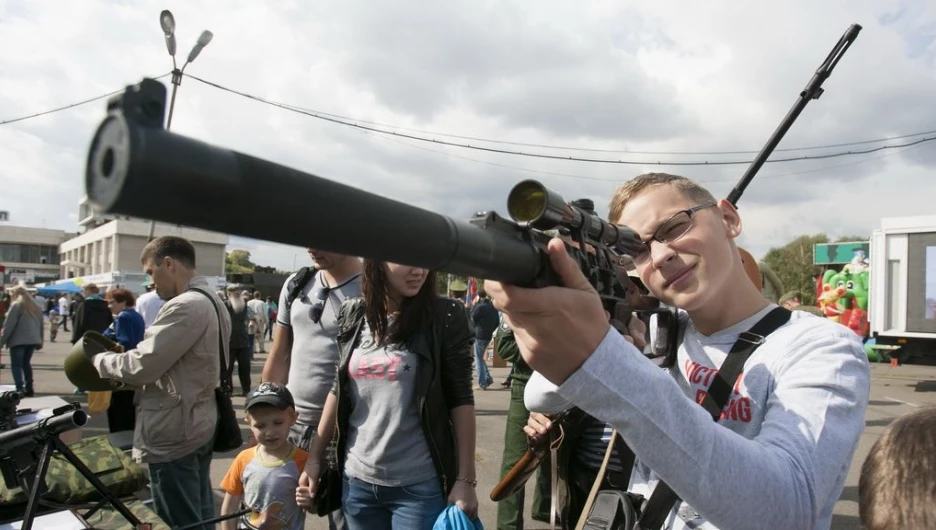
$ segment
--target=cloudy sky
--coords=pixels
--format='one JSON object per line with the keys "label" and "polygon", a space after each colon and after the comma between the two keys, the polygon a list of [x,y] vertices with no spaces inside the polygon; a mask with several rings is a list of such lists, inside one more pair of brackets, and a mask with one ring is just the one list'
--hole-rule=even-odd
{"label": "cloudy sky", "polygon": [[[840,36],[852,22],[865,28],[827,82],[822,99],[811,102],[779,147],[785,149],[888,139],[859,145],[778,152],[773,158],[810,156],[902,144],[936,135],[901,136],[936,130],[936,4],[929,0],[738,2],[583,1],[315,2],[180,1],[38,2],[6,0],[0,4],[0,122],[100,95],[172,69],[157,18],[166,7],[175,14],[179,58],[186,56],[202,29],[211,29],[215,38],[185,72],[233,89],[294,106],[380,124],[381,128],[435,139],[519,151],[640,162],[634,165],[549,160],[484,152],[366,132],[265,105],[186,78],[179,90],[172,131],[267,159],[461,219],[479,210],[505,211],[506,193],[519,179],[537,178],[569,199],[591,197],[603,216],[614,186],[645,171],[660,170],[684,174],[706,183],[717,196],[726,196],[747,165],[673,166],[652,163],[748,161],[759,150]],[[739,202],[745,225],[740,242],[756,256],[803,233],[869,234],[884,216],[933,214],[936,201],[936,141],[848,157],[766,164]],[[12,224],[76,230],[78,201],[83,193],[83,166],[91,136],[104,114],[103,100],[65,111],[0,126],[0,210],[9,210]],[[252,250],[255,262],[290,269],[307,261],[299,248],[233,237],[231,247]],[[277,216],[277,204],[238,204],[237,215]],[[584,149],[575,150],[464,140],[445,135]]]}

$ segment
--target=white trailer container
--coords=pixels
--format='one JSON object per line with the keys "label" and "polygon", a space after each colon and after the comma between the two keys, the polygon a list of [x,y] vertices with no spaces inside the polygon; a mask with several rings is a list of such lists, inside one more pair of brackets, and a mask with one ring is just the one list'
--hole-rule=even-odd
{"label": "white trailer container", "polygon": [[900,346],[894,355],[902,359],[921,356],[936,359],[936,214],[926,216],[882,218],[880,229],[874,230],[870,244],[870,260],[869,312],[871,336],[876,337],[878,345]]}

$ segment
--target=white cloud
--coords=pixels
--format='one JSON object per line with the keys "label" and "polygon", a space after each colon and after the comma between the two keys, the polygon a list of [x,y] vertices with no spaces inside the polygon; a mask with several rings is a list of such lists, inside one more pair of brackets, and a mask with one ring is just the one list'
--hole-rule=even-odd
{"label": "white cloud", "polygon": [[[171,69],[158,24],[159,11],[168,7],[176,17],[179,58],[183,58],[203,28],[211,29],[216,37],[186,72],[250,93],[327,112],[406,127],[515,141],[643,151],[758,150],[850,22],[865,28],[824,86],[828,93],[810,104],[779,147],[831,144],[936,129],[936,35],[936,7],[928,0],[886,0],[822,3],[794,0],[778,3],[615,1],[589,2],[453,2],[345,3],[173,1],[44,3],[16,1],[0,4],[0,71],[0,121],[108,92]],[[505,213],[506,192],[520,179],[538,178],[568,198],[591,197],[602,215],[615,184],[646,170],[667,170],[709,182],[715,195],[726,195],[746,166],[657,167],[650,161],[750,159],[752,155],[590,154],[648,162],[643,166],[624,166],[541,160],[478,152],[365,133],[263,105],[186,79],[179,90],[172,127],[175,132],[267,159],[458,218],[489,208]],[[803,233],[869,234],[883,216],[932,213],[935,195],[936,142],[902,152],[888,151],[855,157],[766,165],[739,203],[746,226],[741,242],[757,256]],[[0,205],[17,224],[54,226],[73,231],[89,141],[105,110],[103,101],[0,128]],[[307,261],[302,249],[238,238],[230,246],[251,250],[254,261],[290,269]],[[256,201],[230,206],[237,215],[277,217],[281,205]],[[501,166],[577,175],[588,179],[522,171]]]}

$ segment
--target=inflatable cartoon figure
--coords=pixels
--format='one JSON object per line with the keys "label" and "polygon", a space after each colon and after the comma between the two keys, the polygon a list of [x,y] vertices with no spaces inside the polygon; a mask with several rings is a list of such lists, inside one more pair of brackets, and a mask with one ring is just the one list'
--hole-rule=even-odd
{"label": "inflatable cartoon figure", "polygon": [[850,275],[846,282],[846,293],[851,293],[853,302],[850,308],[846,311],[847,315],[843,312],[843,318],[841,322],[854,331],[858,335],[863,337],[867,336],[869,332],[868,309],[869,270],[865,269],[855,274]]}
{"label": "inflatable cartoon figure", "polygon": [[849,306],[849,302],[846,284],[848,280],[846,274],[833,270],[827,270],[823,276],[822,291],[817,301],[820,308],[827,318],[836,322],[842,322],[842,315]]}

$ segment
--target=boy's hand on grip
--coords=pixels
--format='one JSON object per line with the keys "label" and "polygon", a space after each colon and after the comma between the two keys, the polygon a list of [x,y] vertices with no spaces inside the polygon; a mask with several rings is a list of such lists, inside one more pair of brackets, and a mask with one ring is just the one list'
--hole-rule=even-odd
{"label": "boy's hand on grip", "polygon": [[642,352],[647,343],[646,338],[647,325],[635,314],[630,314],[626,323],[618,319],[611,319],[610,324],[627,340],[633,344]]}

